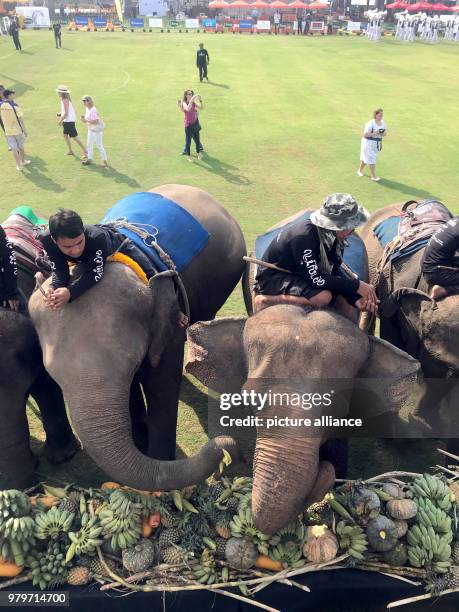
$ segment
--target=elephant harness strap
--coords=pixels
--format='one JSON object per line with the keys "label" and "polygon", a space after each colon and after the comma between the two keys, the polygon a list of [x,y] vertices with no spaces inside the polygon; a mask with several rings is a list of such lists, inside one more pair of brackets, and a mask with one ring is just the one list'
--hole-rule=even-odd
{"label": "elephant harness strap", "polygon": [[[146,230],[126,221],[120,220],[109,224],[114,226],[115,228],[122,227],[138,235],[148,247],[154,249],[163,263],[167,266],[168,270],[158,273],[152,277],[152,280],[161,276],[174,276],[183,301],[184,309],[186,315],[190,320],[190,311],[189,302],[186,290],[174,263],[172,259],[160,246],[152,236]],[[121,255],[117,252],[111,257]]]}

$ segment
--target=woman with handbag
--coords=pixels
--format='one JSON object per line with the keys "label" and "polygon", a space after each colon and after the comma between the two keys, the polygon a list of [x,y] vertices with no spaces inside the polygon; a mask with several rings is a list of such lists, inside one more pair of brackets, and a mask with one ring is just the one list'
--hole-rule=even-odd
{"label": "woman with handbag", "polygon": [[366,165],[368,165],[371,173],[371,180],[377,182],[381,180],[376,174],[376,165],[377,157],[382,148],[382,140],[387,134],[386,127],[383,118],[383,109],[379,108],[373,112],[373,119],[366,123],[361,141],[360,160],[360,164],[357,173],[360,177],[364,176],[363,171]]}
{"label": "woman with handbag", "polygon": [[188,161],[192,162],[193,160],[190,153],[191,141],[194,140],[196,148],[197,158],[201,159],[203,149],[200,140],[200,132],[201,128],[198,117],[197,109],[203,109],[204,107],[202,99],[200,95],[195,93],[191,90],[186,90],[183,95],[183,99],[178,101],[179,107],[184,114],[185,138],[186,136],[185,151]]}
{"label": "woman with handbag", "polygon": [[81,116],[81,120],[86,123],[88,128],[87,145],[87,159],[82,162],[83,165],[89,165],[93,160],[93,154],[94,144],[97,146],[102,158],[103,167],[108,168],[107,155],[103,145],[103,132],[105,128],[105,125],[98,112],[91,96],[85,95],[82,100],[86,109],[84,116]]}

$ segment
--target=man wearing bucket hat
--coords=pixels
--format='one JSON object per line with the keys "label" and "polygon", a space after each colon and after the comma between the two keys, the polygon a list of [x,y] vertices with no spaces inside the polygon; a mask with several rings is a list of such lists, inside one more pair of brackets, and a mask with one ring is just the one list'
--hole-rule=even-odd
{"label": "man wearing bucket hat", "polygon": [[354,318],[352,306],[362,311],[376,312],[378,302],[374,287],[356,278],[348,278],[340,273],[345,240],[356,228],[366,222],[369,216],[368,212],[354,200],[350,194],[336,193],[326,197],[322,207],[313,213],[308,221],[295,223],[279,232],[277,238],[273,240],[263,256],[263,261],[274,265],[276,269],[260,266],[255,283],[255,311],[277,304],[288,304],[318,308],[327,306],[332,304],[345,315]]}

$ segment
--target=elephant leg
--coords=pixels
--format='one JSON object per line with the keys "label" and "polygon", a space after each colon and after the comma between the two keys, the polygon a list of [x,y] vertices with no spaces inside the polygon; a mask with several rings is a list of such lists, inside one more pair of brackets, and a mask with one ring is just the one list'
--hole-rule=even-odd
{"label": "elephant leg", "polygon": [[386,317],[380,317],[380,337],[389,342],[393,345],[402,350],[406,351],[406,348],[400,333],[397,323],[394,319]]}
{"label": "elephant leg", "polygon": [[140,382],[140,376],[136,374],[131,385],[130,400],[130,413],[132,429],[132,434],[135,446],[144,454],[147,454],[148,448],[148,427],[145,403]]}
{"label": "elephant leg", "polygon": [[327,440],[321,447],[319,455],[320,459],[326,462],[330,462],[334,468],[336,473],[336,478],[342,479],[347,477],[348,457],[348,439],[341,439],[335,438]]}
{"label": "elephant leg", "polygon": [[147,403],[148,439],[148,456],[164,460],[174,460],[176,448],[176,433],[178,406],[182,376],[184,348],[184,331],[179,329],[164,351],[157,367],[153,368],[146,358],[142,367],[141,380]]}
{"label": "elephant leg", "polygon": [[47,460],[51,463],[58,464],[70,460],[80,449],[80,445],[74,435],[67,416],[64,399],[60,387],[50,376],[43,367],[39,375],[33,384],[29,391],[39,407],[46,436],[46,441],[43,453]]}

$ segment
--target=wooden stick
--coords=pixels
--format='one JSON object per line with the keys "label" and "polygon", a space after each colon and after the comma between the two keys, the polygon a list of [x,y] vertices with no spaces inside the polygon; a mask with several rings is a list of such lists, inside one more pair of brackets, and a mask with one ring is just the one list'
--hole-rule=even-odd
{"label": "wooden stick", "polygon": [[[248,262],[257,264],[258,265],[276,270],[285,273],[292,274],[292,272],[286,269],[262,260],[252,257],[248,256],[244,256],[243,259]],[[341,263],[341,268],[349,275],[353,278],[359,278],[357,274],[343,261]]]}
{"label": "wooden stick", "polygon": [[382,572],[392,573],[396,575],[402,575],[411,576],[416,578],[425,579],[427,575],[426,571],[422,569],[406,567],[407,566],[391,566],[388,564],[368,561],[364,563],[359,563],[357,567],[361,569],[368,569],[369,571],[374,570]]}
{"label": "wooden stick", "polygon": [[440,465],[436,465],[435,467],[443,471],[456,477],[456,478],[459,477],[459,474],[445,467]]}
{"label": "wooden stick", "polygon": [[266,610],[270,612],[281,612],[283,611],[268,606],[257,601],[231,592],[220,589],[212,589],[212,591],[222,595],[236,599],[253,606]]}
{"label": "wooden stick", "polygon": [[[132,575],[125,579],[126,582],[131,583],[137,580],[141,580],[152,576],[152,572],[148,571],[145,571]],[[100,590],[103,591],[113,588],[121,586],[121,583],[117,582],[113,582],[111,583],[106,583],[101,586]]]}
{"label": "wooden stick", "polygon": [[459,463],[459,456],[453,454],[449,452],[439,448],[436,449],[436,450],[441,453],[453,459]]}
{"label": "wooden stick", "polygon": [[19,576],[8,581],[1,583],[0,584],[0,589],[3,589],[32,580],[32,574],[31,572],[23,576]]}
{"label": "wooden stick", "polygon": [[425,600],[442,596],[448,594],[459,592],[459,587],[454,589],[449,589],[441,592],[437,594],[431,594],[422,595],[391,602],[387,606],[388,610],[389,609],[405,605],[419,601]]}

